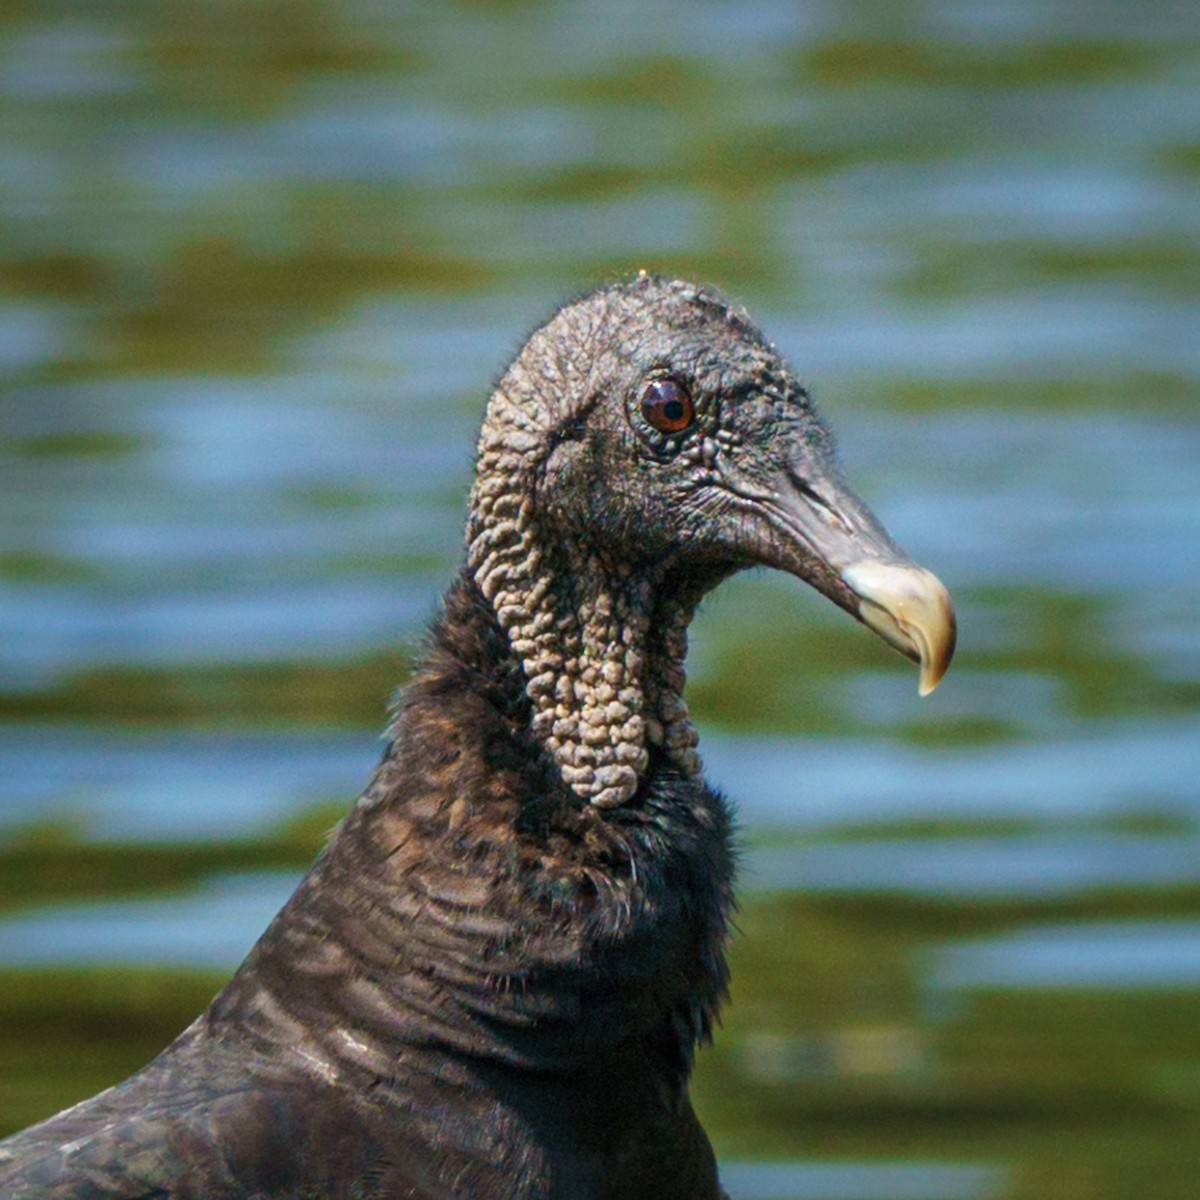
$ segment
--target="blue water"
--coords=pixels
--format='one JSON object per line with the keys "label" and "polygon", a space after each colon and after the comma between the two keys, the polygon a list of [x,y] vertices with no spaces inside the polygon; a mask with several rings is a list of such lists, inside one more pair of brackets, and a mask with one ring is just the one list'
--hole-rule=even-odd
{"label": "blue water", "polygon": [[[220,877],[187,895],[55,905],[0,921],[0,961],[12,967],[119,965],[163,965],[230,970],[237,966],[298,883],[302,872],[252,872]],[[921,957],[925,987],[930,993],[975,988],[1036,989],[1151,989],[1200,987],[1200,921],[1129,921],[1032,927],[976,942],[948,944]]]}
{"label": "blue water", "polygon": [[1065,925],[1041,925],[990,938],[945,946],[933,952],[926,984],[931,992],[977,988],[1000,989],[1124,989],[1137,990],[1194,989],[1200,986],[1200,922],[1192,920],[1127,920]]}
{"label": "blue water", "polygon": [[237,966],[298,883],[302,872],[261,872],[221,877],[185,895],[163,898],[116,900],[51,906],[0,923],[0,962],[18,967],[111,964],[231,969]]}
{"label": "blue water", "polygon": [[721,1163],[721,1181],[733,1200],[991,1200],[1006,1194],[1012,1182],[1008,1171],[998,1166],[905,1161],[861,1163],[807,1161],[792,1163]]}
{"label": "blue water", "polygon": [[[1016,817],[1049,821],[1135,814],[1144,808],[1200,821],[1200,740],[1189,717],[1146,722],[1088,723],[1079,735],[984,749],[952,750],[903,745],[889,738],[802,739],[710,733],[701,744],[709,777],[730,796],[746,829],[822,830],[849,823],[926,818]],[[319,800],[351,805],[383,750],[377,731],[109,731],[65,725],[24,725],[0,729],[0,754],[5,764],[5,804],[0,813],[0,836],[34,820],[69,819],[90,836],[103,839],[166,840],[242,836],[299,813]],[[171,802],[163,803],[163,786],[170,780]],[[845,846],[834,853],[860,853]]]}

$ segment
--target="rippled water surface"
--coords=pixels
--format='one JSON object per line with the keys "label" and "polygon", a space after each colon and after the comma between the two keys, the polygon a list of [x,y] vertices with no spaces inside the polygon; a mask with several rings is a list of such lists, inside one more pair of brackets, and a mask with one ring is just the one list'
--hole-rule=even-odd
{"label": "rippled water surface", "polygon": [[387,701],[459,556],[475,428],[490,384],[530,327],[574,291],[641,267],[709,280],[744,302],[809,383],[838,433],[848,471],[902,544],[949,583],[960,612],[960,654],[938,694],[918,703],[912,668],[795,581],[760,574],[730,582],[695,624],[688,688],[710,774],[739,804],[747,847],[733,1002],[715,1047],[701,1055],[694,1091],[736,1198],[1190,1198],[1200,1168],[1200,528],[1200,18],[1188,4],[719,3],[226,4],[64,1],[0,13],[0,1134],[122,1077],[186,1023],[252,941],[372,769]]}

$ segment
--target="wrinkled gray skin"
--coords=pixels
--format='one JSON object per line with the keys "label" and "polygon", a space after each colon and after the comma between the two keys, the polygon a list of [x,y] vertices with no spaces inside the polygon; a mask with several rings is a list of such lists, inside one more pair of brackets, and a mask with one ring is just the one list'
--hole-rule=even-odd
{"label": "wrinkled gray skin", "polygon": [[[870,553],[903,561],[903,555],[842,480],[830,435],[792,371],[742,312],[684,284],[664,292],[654,281],[645,281],[623,296],[617,337],[611,337],[612,312],[589,328],[596,351],[575,420],[561,420],[557,442],[545,462],[540,503],[565,540],[574,538],[644,572],[669,561],[687,574],[723,575],[742,567],[766,564],[799,574],[854,613],[858,598],[830,576],[827,547],[816,534],[833,517],[868,539]],[[658,435],[643,418],[639,404],[646,380],[669,377],[685,382],[695,400],[696,422],[684,435]],[[535,336],[530,345],[562,339],[560,324],[575,325],[569,308]],[[856,558],[865,551],[856,545],[843,556]],[[668,304],[674,309],[670,323],[661,321]],[[541,387],[536,378],[525,377],[530,387]]]}
{"label": "wrinkled gray skin", "polygon": [[[727,982],[724,953],[732,883],[729,812],[700,776],[682,696],[686,624],[702,594],[737,568],[762,563],[797,573],[854,614],[859,600],[840,573],[863,559],[903,565],[905,560],[838,478],[827,434],[786,366],[741,312],[686,284],[642,277],[584,296],[536,332],[499,384],[486,417],[468,531],[469,561],[449,590],[424,659],[401,697],[382,763],[340,831],[211,1008],[140,1074],[0,1144],[0,1194],[10,1200],[123,1197],[541,1200],[717,1200],[714,1156],[687,1100],[694,1046],[708,1037]],[[648,427],[639,403],[648,381],[670,375],[695,397],[697,420],[682,436],[665,437]]]}

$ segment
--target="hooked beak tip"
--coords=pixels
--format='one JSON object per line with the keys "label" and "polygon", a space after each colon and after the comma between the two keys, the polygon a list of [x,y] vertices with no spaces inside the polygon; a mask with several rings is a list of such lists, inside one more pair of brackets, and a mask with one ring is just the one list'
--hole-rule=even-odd
{"label": "hooked beak tip", "polygon": [[953,655],[956,641],[956,619],[947,589],[931,572],[917,566],[867,559],[853,564],[840,573],[843,580],[859,599],[858,617],[890,645],[920,665],[919,693],[923,698],[933,691],[945,674]]}

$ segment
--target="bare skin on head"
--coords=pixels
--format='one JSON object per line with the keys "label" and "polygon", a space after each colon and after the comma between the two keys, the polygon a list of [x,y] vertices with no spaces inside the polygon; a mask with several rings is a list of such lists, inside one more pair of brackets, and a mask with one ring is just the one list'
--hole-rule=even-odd
{"label": "bare skin on head", "polygon": [[[954,651],[955,623],[947,592],[934,576],[911,563],[841,477],[829,434],[790,369],[740,311],[689,285],[642,277],[633,284],[604,290],[560,311],[533,339],[497,387],[484,422],[469,534],[471,568],[522,660],[536,712],[535,727],[578,796],[600,806],[623,804],[635,795],[650,744],[663,745],[685,775],[698,772],[697,742],[682,696],[687,624],[701,595],[737,569],[762,563],[797,574],[867,624],[895,648],[921,664],[921,695],[936,687]],[[563,345],[586,350],[564,359]]]}
{"label": "bare skin on head", "polygon": [[151,1196],[270,1200],[316,1196],[362,1200],[717,1200],[721,1194],[711,1147],[691,1108],[687,1087],[695,1046],[709,1038],[728,983],[725,955],[733,882],[732,824],[725,801],[704,782],[683,692],[688,625],[702,596],[738,569],[765,564],[799,576],[920,665],[922,694],[936,686],[954,653],[954,614],[942,584],[908,560],[840,476],[829,435],[792,371],[740,310],[694,285],[644,276],[597,290],[558,311],[528,342],[497,386],[485,416],[467,527],[467,559],[431,632],[428,651],[401,696],[382,762],[336,836],[211,1007],[145,1070],[101,1094],[0,1144],[0,1193],[10,1200]]}

